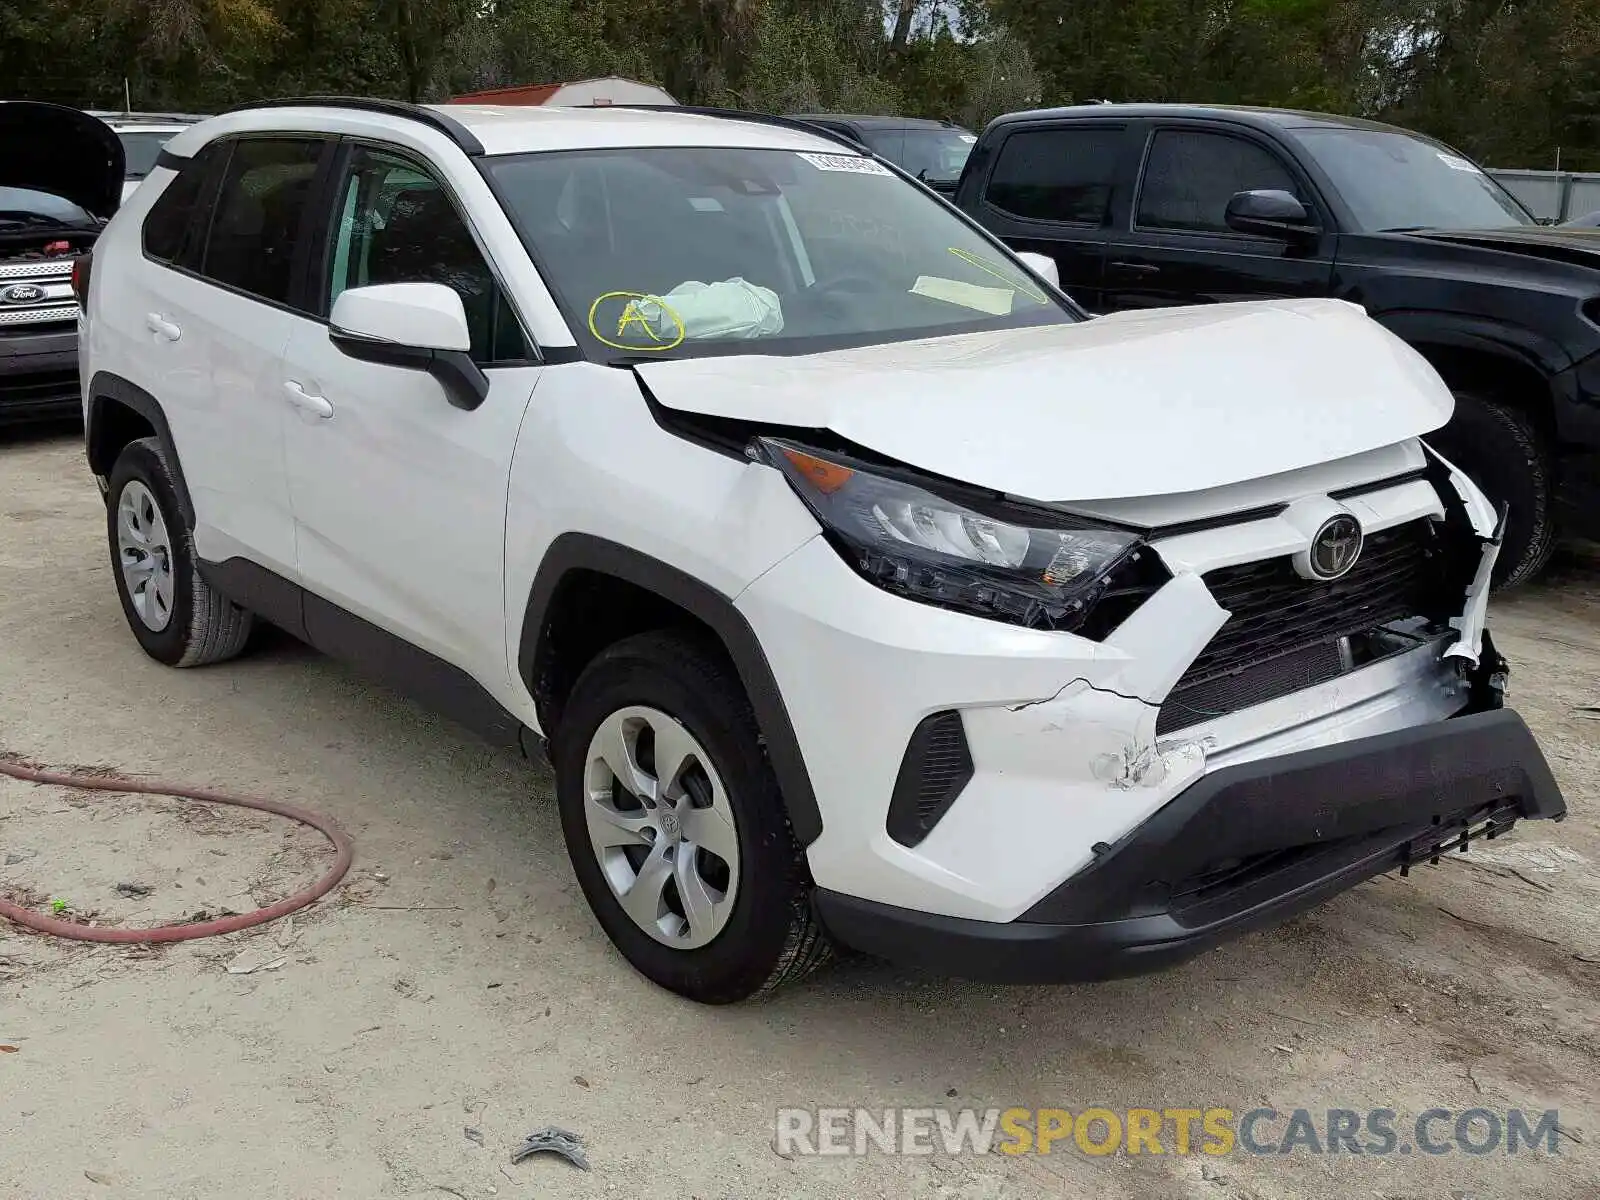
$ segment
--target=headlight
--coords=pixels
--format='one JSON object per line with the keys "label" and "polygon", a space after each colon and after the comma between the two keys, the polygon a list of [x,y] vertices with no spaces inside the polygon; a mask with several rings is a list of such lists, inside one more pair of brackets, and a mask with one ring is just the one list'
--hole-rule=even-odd
{"label": "headlight", "polygon": [[[758,456],[781,470],[826,530],[831,541],[858,572],[880,587],[915,600],[1033,628],[1077,632],[1127,567],[1140,561],[1143,544],[1137,533],[1093,524],[1082,518],[983,504],[983,513],[871,465],[841,455],[816,451],[783,440],[762,438],[756,442]],[[1141,600],[1151,589],[1146,581],[1134,586]]]}

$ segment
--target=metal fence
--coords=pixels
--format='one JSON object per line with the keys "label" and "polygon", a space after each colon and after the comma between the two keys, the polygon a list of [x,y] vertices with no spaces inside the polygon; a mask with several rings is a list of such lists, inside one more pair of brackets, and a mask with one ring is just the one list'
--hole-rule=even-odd
{"label": "metal fence", "polygon": [[1491,169],[1487,172],[1525,205],[1538,218],[1561,222],[1600,210],[1600,173],[1585,173],[1508,169]]}

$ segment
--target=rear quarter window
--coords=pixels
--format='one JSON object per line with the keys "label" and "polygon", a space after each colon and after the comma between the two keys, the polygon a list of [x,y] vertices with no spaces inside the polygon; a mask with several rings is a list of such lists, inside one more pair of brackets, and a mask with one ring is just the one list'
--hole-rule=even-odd
{"label": "rear quarter window", "polygon": [[142,225],[142,241],[145,254],[156,261],[181,265],[193,251],[198,250],[210,209],[210,202],[215,190],[216,170],[227,155],[228,144],[212,142],[184,164],[153,204]]}

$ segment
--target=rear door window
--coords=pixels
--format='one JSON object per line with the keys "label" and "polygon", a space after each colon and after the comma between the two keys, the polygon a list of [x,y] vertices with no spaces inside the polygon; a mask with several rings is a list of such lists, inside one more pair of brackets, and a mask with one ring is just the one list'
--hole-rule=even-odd
{"label": "rear door window", "polygon": [[209,279],[268,302],[287,306],[293,302],[296,254],[309,233],[306,227],[312,199],[312,186],[327,143],[320,139],[265,138],[237,140],[219,193],[200,272]]}
{"label": "rear door window", "polygon": [[992,207],[1014,216],[1032,220],[1095,226],[1105,222],[1124,133],[1122,126],[1096,126],[1026,129],[1010,134],[1003,143],[984,196]]}
{"label": "rear door window", "polygon": [[1235,193],[1248,190],[1284,190],[1307,202],[1289,170],[1274,153],[1254,141],[1232,134],[1190,129],[1157,130],[1151,142],[1138,197],[1136,224],[1144,229],[1231,234],[1225,219],[1226,206]]}

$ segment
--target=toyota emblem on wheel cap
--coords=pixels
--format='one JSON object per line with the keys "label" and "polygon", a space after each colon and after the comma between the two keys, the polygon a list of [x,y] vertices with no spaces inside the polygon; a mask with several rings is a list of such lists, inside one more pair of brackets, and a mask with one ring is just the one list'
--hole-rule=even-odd
{"label": "toyota emblem on wheel cap", "polygon": [[1307,564],[1313,577],[1320,580],[1333,580],[1342,577],[1352,569],[1361,554],[1364,537],[1360,524],[1352,515],[1341,513],[1330,518],[1321,525],[1312,539],[1307,556]]}
{"label": "toyota emblem on wheel cap", "polygon": [[9,304],[33,303],[44,299],[46,295],[45,289],[37,285],[31,284],[16,284],[5,289],[0,295],[0,299]]}

